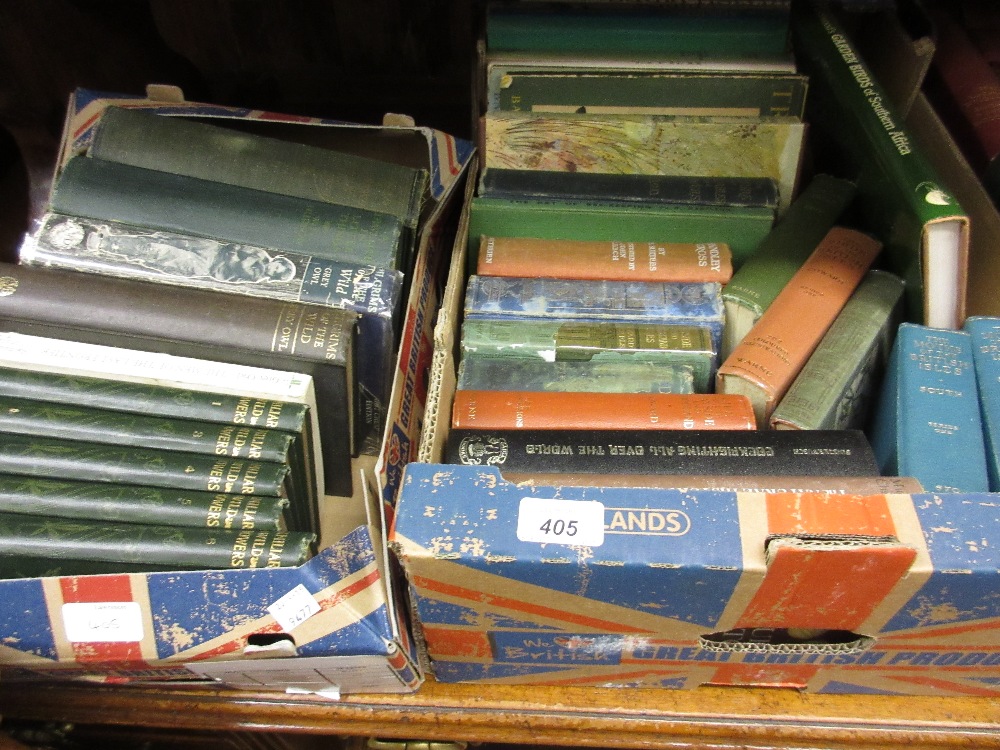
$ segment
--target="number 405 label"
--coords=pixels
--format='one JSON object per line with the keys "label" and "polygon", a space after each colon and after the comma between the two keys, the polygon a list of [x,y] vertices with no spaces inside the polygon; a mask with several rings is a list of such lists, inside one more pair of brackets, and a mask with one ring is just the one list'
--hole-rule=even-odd
{"label": "number 405 label", "polygon": [[529,498],[522,498],[519,506],[517,536],[520,541],[543,543],[552,543],[595,547],[604,544],[604,506],[601,502]]}

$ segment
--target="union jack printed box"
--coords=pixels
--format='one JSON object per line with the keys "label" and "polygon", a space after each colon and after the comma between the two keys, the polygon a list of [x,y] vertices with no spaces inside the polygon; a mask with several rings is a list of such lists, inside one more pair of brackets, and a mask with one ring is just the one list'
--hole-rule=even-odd
{"label": "union jack printed box", "polygon": [[813,692],[962,695],[1000,695],[1000,578],[997,573],[998,507],[996,495],[943,494],[851,496],[820,493],[775,494],[514,484],[503,479],[497,468],[414,463],[406,468],[390,541],[405,570],[426,656],[437,681],[691,688],[701,685],[784,686]]}
{"label": "union jack printed box", "polygon": [[[405,152],[392,155],[406,163],[422,159],[430,172],[429,206],[420,235],[380,455],[356,467],[362,479],[348,516],[361,521],[337,539],[320,539],[321,553],[299,568],[44,578],[0,581],[0,672],[4,679],[77,678],[112,682],[210,679],[246,689],[304,690],[328,695],[353,692],[411,693],[423,682],[416,651],[389,567],[385,545],[385,514],[391,514],[404,465],[416,455],[427,392],[426,365],[432,353],[432,327],[440,296],[437,267],[452,253],[444,226],[464,199],[463,182],[475,151],[470,143],[436,130],[406,124],[368,125],[187,101],[176,87],[150,86],[145,97],[78,89],[70,96],[58,168],[72,155],[87,150],[102,110],[109,105],[143,108],[164,114],[259,122],[265,134],[273,127],[325,128],[333,144],[346,135],[353,141],[393,133],[395,144],[409,144]],[[88,631],[118,630],[114,640],[99,640]],[[316,130],[310,130],[309,142],[317,142]]]}

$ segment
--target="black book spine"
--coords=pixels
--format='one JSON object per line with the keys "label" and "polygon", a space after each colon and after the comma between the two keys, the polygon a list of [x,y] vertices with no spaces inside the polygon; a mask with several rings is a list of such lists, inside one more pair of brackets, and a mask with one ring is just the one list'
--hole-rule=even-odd
{"label": "black book spine", "polygon": [[448,436],[445,459],[447,463],[480,466],[493,466],[519,472],[548,472],[612,474],[760,475],[878,476],[879,472],[869,443],[861,431],[837,430],[790,431],[671,430],[490,430],[452,429]]}

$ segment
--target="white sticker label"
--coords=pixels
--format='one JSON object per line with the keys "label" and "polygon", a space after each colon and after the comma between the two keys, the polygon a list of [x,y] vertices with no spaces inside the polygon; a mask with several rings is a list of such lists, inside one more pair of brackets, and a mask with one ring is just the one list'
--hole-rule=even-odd
{"label": "white sticker label", "polygon": [[604,506],[601,502],[529,498],[522,498],[519,507],[517,534],[518,539],[526,542],[549,543],[596,547],[604,543]]}
{"label": "white sticker label", "polygon": [[268,611],[275,619],[284,632],[291,632],[294,628],[321,611],[321,607],[314,597],[303,585],[299,584],[268,607]]}
{"label": "white sticker label", "polygon": [[76,643],[105,642],[140,642],[143,638],[143,618],[140,606],[137,602],[106,602],[102,603],[67,603],[62,605],[63,622],[68,641]]}

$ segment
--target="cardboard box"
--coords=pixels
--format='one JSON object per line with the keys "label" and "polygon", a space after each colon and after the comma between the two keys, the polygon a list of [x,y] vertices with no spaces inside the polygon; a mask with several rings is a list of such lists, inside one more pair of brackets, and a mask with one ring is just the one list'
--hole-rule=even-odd
{"label": "cardboard box", "polygon": [[[986,495],[847,496],[816,494],[764,494],[652,489],[530,486],[506,482],[495,468],[413,464],[407,468],[392,540],[405,568],[431,668],[438,681],[690,688],[705,685],[792,687],[812,692],[1000,695],[1000,584],[997,577],[997,497]],[[581,542],[541,543],[537,538],[543,520],[575,526]]]}
{"label": "cardboard box", "polygon": [[441,464],[456,380],[456,342],[465,278],[464,248],[455,254],[437,326],[427,415],[417,462],[406,467],[389,541],[406,574],[422,656],[439,682],[684,687],[704,685],[791,687],[809,692],[962,695],[1000,695],[1000,510],[1000,495],[836,495],[816,493],[766,494],[636,488],[554,486],[506,481],[497,468]]}
{"label": "cardboard box", "polygon": [[[356,496],[334,499],[321,521],[320,554],[298,568],[68,577],[0,581],[0,670],[4,679],[50,677],[124,681],[147,680],[214,680],[236,687],[314,692],[330,696],[351,692],[412,692],[423,680],[385,546],[386,513],[394,502],[403,466],[416,455],[426,393],[426,365],[431,355],[432,325],[440,297],[441,267],[452,251],[455,217],[464,196],[463,187],[473,153],[472,144],[395,117],[378,127],[183,101],[180,91],[170,87],[151,87],[145,99],[79,90],[70,99],[60,163],[86,148],[101,110],[110,103],[202,118],[221,124],[235,120],[264,134],[290,138],[429,168],[431,176],[427,215],[418,237],[418,255],[412,277],[381,454],[356,458]],[[82,624],[113,617],[123,638],[110,642],[76,634]]]}

